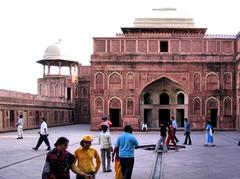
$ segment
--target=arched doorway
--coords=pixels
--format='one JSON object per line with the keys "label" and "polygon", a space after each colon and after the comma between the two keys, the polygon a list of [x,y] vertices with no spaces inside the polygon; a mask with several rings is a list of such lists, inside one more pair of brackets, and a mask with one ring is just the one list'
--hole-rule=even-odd
{"label": "arched doorway", "polygon": [[[159,116],[158,114],[159,122],[159,126],[157,127],[160,127],[160,124],[165,124],[165,126],[170,118],[170,108],[160,108],[159,111]],[[170,100],[169,96],[165,91],[161,94],[160,95],[160,106],[169,105],[170,103],[169,104]]]}
{"label": "arched doorway", "polygon": [[210,121],[213,127],[217,127],[218,125],[218,100],[216,98],[212,97],[213,98],[208,99],[206,105],[207,119],[210,119]]}
{"label": "arched doorway", "polygon": [[183,122],[185,117],[188,117],[188,97],[186,91],[184,87],[173,81],[165,77],[157,80],[151,83],[144,88],[141,93],[140,98],[140,126],[144,122],[148,124],[149,128],[158,128],[161,123],[166,123],[173,115],[177,120],[177,122],[180,127],[183,127]]}
{"label": "arched doorway", "polygon": [[118,127],[120,126],[121,114],[121,102],[118,98],[114,98],[110,100],[109,105],[109,114],[112,124],[113,127]]}

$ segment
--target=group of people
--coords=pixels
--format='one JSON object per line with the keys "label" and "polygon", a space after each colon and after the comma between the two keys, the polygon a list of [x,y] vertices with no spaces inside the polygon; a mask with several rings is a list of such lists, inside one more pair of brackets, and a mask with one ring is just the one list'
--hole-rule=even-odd
{"label": "group of people", "polygon": [[[31,148],[34,150],[38,150],[38,149],[42,143],[43,141],[47,145],[47,149],[45,150],[51,150],[50,144],[48,138],[48,126],[45,118],[41,118],[42,121],[40,126],[39,135],[40,135],[37,143],[35,147]],[[23,130],[25,121],[23,117],[23,115],[24,114],[20,113],[19,117],[16,123],[18,136],[16,139],[23,139]]]}
{"label": "group of people", "polygon": [[[173,117],[169,120],[164,123],[160,123],[160,139],[159,139],[155,148],[155,151],[158,151],[161,144],[162,144],[163,152],[167,152],[168,148],[170,142],[172,142],[173,146],[175,147],[176,151],[178,151],[178,147],[176,143],[180,142],[179,141],[176,135],[177,127],[178,127],[177,124],[176,119]],[[184,130],[185,140],[183,144],[186,144],[191,145],[192,143],[190,135],[190,124],[187,118],[185,118],[184,121]]]}
{"label": "group of people", "polygon": [[[116,161],[114,167],[115,171],[115,179],[131,179],[134,163],[134,149],[137,149],[139,144],[137,140],[132,134],[133,129],[132,129],[131,125],[127,125],[124,127],[124,131],[117,139],[114,149],[113,150],[111,139],[110,131],[109,129],[112,124],[110,120],[108,120],[107,116],[102,117],[102,121],[99,126],[100,129],[99,140],[101,154],[102,164],[102,168],[103,172],[111,172],[111,163],[110,165],[111,157],[111,151],[112,153],[112,162]],[[106,159],[107,161],[107,166],[106,163]]]}
{"label": "group of people", "polygon": [[[178,138],[176,136],[177,125],[176,118],[175,120],[173,116],[172,119],[166,122],[168,124],[160,123],[160,138],[156,146],[155,151],[158,151],[161,143],[163,147],[163,152],[166,152],[168,148],[170,141],[172,142],[174,147],[175,147],[176,151],[178,151],[178,148],[176,144],[177,143],[179,142]],[[214,132],[213,127],[209,119],[206,121],[205,130],[205,141],[204,146],[210,146],[214,147],[215,146],[213,138],[213,134]],[[184,121],[184,131],[185,139],[183,144],[185,145],[188,144],[188,145],[192,145],[192,142],[190,134],[191,132],[191,127],[189,122],[187,118],[185,118]],[[167,136],[167,132],[168,130],[168,134]],[[240,141],[239,144],[240,146]]]}
{"label": "group of people", "polygon": [[[115,170],[115,179],[131,179],[134,163],[134,150],[139,146],[137,139],[132,134],[133,129],[132,129],[131,125],[126,125],[122,134],[118,136],[114,148],[112,143],[109,128],[111,124],[109,120],[104,117],[102,122],[99,126],[100,128],[100,132],[98,136],[100,147],[100,155],[94,147],[92,147],[93,136],[89,135],[84,135],[80,142],[80,147],[76,149],[73,154],[68,151],[67,148],[69,144],[69,140],[65,137],[58,138],[54,145],[55,147],[47,153],[46,159],[42,174],[42,179],[70,179],[70,170],[76,174],[76,179],[94,179],[99,170],[101,163],[103,172],[112,172],[111,165],[111,156],[112,158],[112,162],[115,162],[114,168]],[[36,147],[33,150],[37,150],[39,146],[44,140],[40,137]]]}
{"label": "group of people", "polygon": [[[102,163],[102,172],[112,172],[111,165],[111,157],[113,163],[115,160],[114,170],[115,168],[115,179],[131,179],[134,163],[134,149],[137,149],[139,145],[137,139],[132,134],[132,128],[129,124],[124,127],[124,132],[117,138],[114,148],[111,139],[110,130],[111,122],[106,115],[102,118],[102,122],[99,124],[100,132],[98,138],[99,138],[100,150],[101,155],[98,154],[97,150],[92,147],[91,146],[93,139],[92,135],[87,135],[83,136],[80,142],[80,147],[75,150],[74,154],[70,153],[67,149],[69,141],[66,137],[61,137],[57,139],[52,150],[48,138],[48,126],[45,118],[42,118],[39,134],[40,135],[37,143],[33,150],[38,150],[43,141],[47,146],[46,150],[50,150],[47,154],[42,176],[43,179],[70,179],[70,169],[76,174],[76,179],[94,179]],[[177,126],[176,120],[173,116],[170,120],[164,123],[160,123],[160,138],[156,146],[155,151],[158,151],[161,143],[163,147],[163,152],[167,152],[170,141],[178,152],[178,149],[177,143],[180,142],[176,136]],[[215,146],[213,140],[213,127],[208,120],[205,127],[205,146]],[[185,139],[183,144],[191,145],[192,143],[190,134],[191,130],[190,123],[186,117],[184,120],[184,131]],[[17,139],[23,139],[23,133],[24,119],[21,113],[17,122],[18,135]],[[144,132],[148,130],[145,124]]]}

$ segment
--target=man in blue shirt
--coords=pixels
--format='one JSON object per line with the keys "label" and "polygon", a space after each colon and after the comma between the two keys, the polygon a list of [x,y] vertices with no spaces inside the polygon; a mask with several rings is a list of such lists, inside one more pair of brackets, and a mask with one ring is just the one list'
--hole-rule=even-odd
{"label": "man in blue shirt", "polygon": [[120,161],[122,174],[124,179],[131,179],[132,172],[134,164],[134,148],[135,150],[138,146],[138,142],[136,138],[132,135],[132,129],[131,125],[126,125],[124,128],[124,132],[117,138],[116,147],[117,149],[118,147]]}

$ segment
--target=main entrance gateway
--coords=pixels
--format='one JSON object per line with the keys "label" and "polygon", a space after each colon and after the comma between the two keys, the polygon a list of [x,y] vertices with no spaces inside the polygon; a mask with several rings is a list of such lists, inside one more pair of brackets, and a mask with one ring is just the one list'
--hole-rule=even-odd
{"label": "main entrance gateway", "polygon": [[147,123],[149,128],[158,128],[162,122],[166,124],[169,119],[173,116],[177,119],[177,122],[180,127],[183,127],[184,118],[187,117],[184,111],[189,111],[187,110],[188,104],[187,106],[188,101],[186,91],[182,86],[175,82],[165,77],[160,79],[153,82],[144,88],[141,94],[140,99],[140,108],[141,114],[140,112],[141,118],[140,125],[143,123]]}

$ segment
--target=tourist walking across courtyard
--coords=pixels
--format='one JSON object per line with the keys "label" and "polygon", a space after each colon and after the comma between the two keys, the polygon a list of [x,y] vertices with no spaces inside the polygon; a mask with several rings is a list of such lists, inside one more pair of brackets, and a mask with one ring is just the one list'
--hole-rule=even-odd
{"label": "tourist walking across courtyard", "polygon": [[215,146],[213,138],[213,128],[209,120],[207,120],[205,128],[205,142],[204,146],[210,146],[214,147]]}
{"label": "tourist walking across courtyard", "polygon": [[48,138],[49,135],[48,130],[48,126],[46,122],[46,119],[44,118],[40,119],[42,120],[41,127],[40,125],[40,130],[39,132],[40,136],[36,145],[33,149],[32,147],[33,150],[38,150],[38,149],[42,143],[43,142],[47,145],[47,149],[45,150],[51,150],[50,144]]}
{"label": "tourist walking across courtyard", "polygon": [[155,148],[155,152],[156,152],[158,151],[161,144],[162,144],[162,146],[163,152],[167,152],[168,148],[167,150],[166,139],[166,135],[167,137],[166,130],[166,124],[162,123],[160,123],[160,139],[159,139]]}
{"label": "tourist walking across courtyard", "polygon": [[61,138],[58,138],[55,144],[54,143],[55,148],[47,153],[46,159],[42,174],[42,179],[70,179],[70,170],[79,175],[84,177],[86,179],[92,179],[91,175],[86,174],[78,169],[75,164],[74,162],[75,158],[73,154],[66,150],[70,141],[68,139],[64,137],[59,137]]}
{"label": "tourist walking across courtyard", "polygon": [[121,170],[123,175],[123,179],[131,179],[134,163],[134,148],[135,150],[138,146],[139,145],[137,139],[132,134],[132,129],[131,125],[127,125],[124,127],[124,131],[117,139],[116,144],[115,146],[119,152],[120,163],[121,165]]}
{"label": "tourist walking across courtyard", "polygon": [[185,139],[184,144],[187,144],[188,142],[188,145],[191,145],[192,143],[190,134],[191,130],[190,124],[187,118],[185,118],[184,121],[184,131]]}
{"label": "tourist walking across courtyard", "polygon": [[[78,168],[80,170],[87,174],[90,174],[92,177],[94,179],[100,167],[101,162],[100,157],[96,149],[92,148],[91,145],[93,138],[91,135],[84,135],[80,142],[80,147],[75,150],[74,155],[76,157],[74,162]],[[85,179],[83,176],[78,175],[77,174],[76,179]]]}
{"label": "tourist walking across courtyard", "polygon": [[17,128],[18,135],[17,139],[23,139],[23,131],[24,123],[24,119],[22,114],[20,114],[18,120],[16,124]]}
{"label": "tourist walking across courtyard", "polygon": [[167,147],[169,145],[170,141],[172,142],[177,152],[178,150],[178,148],[174,139],[174,129],[172,123],[172,122],[170,119],[168,122],[168,134],[166,142]]}
{"label": "tourist walking across courtyard", "polygon": [[[104,125],[102,126],[102,130],[99,135],[99,141],[101,154],[102,168],[103,172],[109,172],[113,171],[111,169],[111,155],[112,147],[111,136],[109,132],[107,132],[108,128],[108,126]],[[107,160],[107,164],[106,166],[106,162]]]}
{"label": "tourist walking across courtyard", "polygon": [[177,128],[178,128],[176,119],[172,116],[172,124],[174,131],[174,138],[177,144],[179,142],[178,137],[177,139],[176,134]]}

